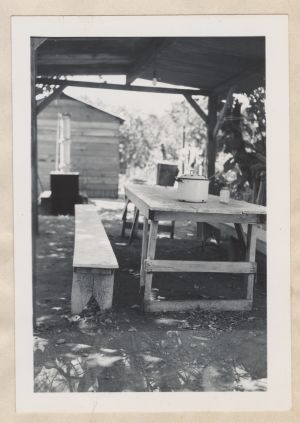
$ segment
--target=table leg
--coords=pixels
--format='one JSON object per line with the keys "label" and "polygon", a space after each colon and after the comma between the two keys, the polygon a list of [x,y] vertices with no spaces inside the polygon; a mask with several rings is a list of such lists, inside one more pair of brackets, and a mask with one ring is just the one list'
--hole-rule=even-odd
{"label": "table leg", "polygon": [[[156,221],[151,221],[150,224],[150,228],[148,244],[147,255],[147,259],[153,260],[155,258],[155,254],[157,238],[158,226],[158,222]],[[151,293],[153,274],[148,272],[145,275],[145,282],[144,301],[145,305],[151,301]]]}
{"label": "table leg", "polygon": [[144,216],[143,229],[142,247],[141,258],[140,278],[140,289],[141,291],[143,286],[144,288],[145,282],[145,271],[144,262],[146,258],[147,254],[148,242],[148,219],[145,217]]}
{"label": "table leg", "polygon": [[205,249],[205,229],[204,225],[206,225],[202,222],[197,222],[197,238],[200,239],[201,247],[201,248],[202,253]]}
{"label": "table leg", "polygon": [[238,238],[242,247],[242,248],[246,248],[247,242],[246,236],[245,236],[243,228],[241,224],[236,223],[234,224]]}
{"label": "table leg", "polygon": [[128,199],[126,199],[124,210],[122,216],[122,224],[121,237],[124,238],[125,234],[127,220],[127,216],[128,206],[130,202],[130,200]]}
{"label": "table leg", "polygon": [[[256,250],[256,233],[257,229],[256,225],[248,224],[247,236],[246,257],[246,261],[253,262],[255,262]],[[254,282],[255,278],[255,274],[249,274],[247,277],[247,300],[249,300],[253,301]]]}
{"label": "table leg", "polygon": [[132,241],[134,236],[136,235],[138,223],[139,214],[139,210],[135,207],[134,212],[133,222],[129,239],[129,242],[128,242],[130,245]]}
{"label": "table leg", "polygon": [[170,239],[174,239],[175,225],[175,221],[172,221],[171,223],[170,238]]}

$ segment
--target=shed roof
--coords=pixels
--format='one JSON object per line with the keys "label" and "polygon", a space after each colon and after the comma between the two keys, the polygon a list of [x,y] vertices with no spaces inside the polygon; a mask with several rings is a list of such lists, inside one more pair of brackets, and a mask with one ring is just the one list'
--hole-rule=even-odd
{"label": "shed roof", "polygon": [[[121,125],[124,121],[125,120],[117,116],[107,112],[100,108],[100,107],[89,102],[81,99],[75,96],[61,92],[56,99],[58,98],[62,98],[69,99],[76,101],[83,104],[88,107],[96,110],[115,120],[119,121],[119,122]],[[44,100],[42,99],[37,102],[38,106]],[[54,97],[52,101],[56,100],[54,99]]]}
{"label": "shed roof", "polygon": [[83,100],[75,96],[63,92],[58,96],[61,98],[65,98],[63,97],[77,101],[91,108],[95,109],[105,115],[112,118],[113,119],[117,120],[121,123],[125,122],[123,121],[125,120],[113,114],[107,112],[98,106],[93,104],[92,103],[85,100]]}
{"label": "shed roof", "polygon": [[159,81],[171,84],[197,88],[213,92],[227,91],[232,85],[236,85],[239,92],[248,92],[259,86],[263,86],[265,77],[265,37],[97,37],[87,37],[73,38],[47,38],[38,49],[37,58],[37,75],[44,77],[67,75],[87,75],[112,74],[127,75],[127,84],[131,84],[136,78],[151,80],[155,74]]}

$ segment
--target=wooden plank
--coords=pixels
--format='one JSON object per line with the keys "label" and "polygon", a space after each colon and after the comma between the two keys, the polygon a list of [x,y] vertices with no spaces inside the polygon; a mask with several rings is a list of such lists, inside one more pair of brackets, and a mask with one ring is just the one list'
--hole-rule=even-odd
{"label": "wooden plank", "polygon": [[[94,63],[91,64],[87,63],[82,64],[80,59],[80,55],[77,55],[77,62],[75,63],[59,65],[56,64],[54,58],[54,63],[45,65],[39,64],[38,67],[38,75],[54,75],[52,76],[60,75],[74,75],[72,74],[81,75],[87,75],[87,68],[90,75],[93,70],[93,75],[97,75],[101,74],[106,75],[125,75],[128,70],[128,66],[112,64]],[[53,56],[56,57],[56,54]]]}
{"label": "wooden plank", "polygon": [[[151,220],[150,224],[150,228],[148,241],[147,258],[147,259],[152,260],[156,259],[155,258],[156,245],[157,241],[158,223]],[[150,300],[151,296],[152,283],[153,275],[150,273],[146,273],[145,276],[145,282],[144,299],[144,303]]]}
{"label": "wooden plank", "polygon": [[256,263],[247,261],[243,262],[205,261],[189,261],[167,260],[153,260],[145,259],[145,269],[147,273],[158,272],[182,272],[221,273],[246,274],[252,273],[256,273]]}
{"label": "wooden plank", "polygon": [[91,180],[88,178],[82,179],[81,182],[82,184],[86,184],[90,186],[90,188],[96,187],[95,188],[99,187],[99,185],[103,187],[111,186],[115,186],[118,185],[118,179],[110,180],[110,178],[106,178],[100,177],[99,178]]}
{"label": "wooden plank", "polygon": [[82,274],[73,272],[73,277],[72,285],[71,300],[71,308],[72,314],[78,314],[82,311],[89,301],[92,296],[93,292],[93,274]]}
{"label": "wooden plank", "polygon": [[33,319],[33,326],[36,327],[36,304],[37,294],[36,296],[37,286],[36,261],[36,238],[39,232],[38,217],[38,176],[37,172],[38,166],[38,155],[37,132],[36,105],[36,88],[35,84],[36,74],[36,50],[40,44],[40,38],[31,38],[30,53],[31,88],[31,244],[32,250],[31,254],[32,276],[32,281]]}
{"label": "wooden plank", "polygon": [[[173,187],[168,187],[152,185],[126,184],[124,188],[126,196],[141,210],[144,209],[146,213],[150,210],[154,212],[187,213],[193,214],[198,216],[216,214],[216,215],[235,216],[243,216],[246,220],[248,216],[252,217],[257,215],[266,216],[266,207],[242,201],[231,199],[229,204],[220,203],[219,196],[209,195],[207,203],[196,203],[180,201],[177,198],[177,189]],[[178,220],[168,218],[167,220]]]}
{"label": "wooden plank", "polygon": [[[72,135],[72,143],[77,146],[81,145],[87,147],[87,144],[95,144],[97,145],[106,143],[107,144],[118,144],[119,140],[118,136],[111,131],[107,130],[95,130],[99,133],[97,135],[89,134],[85,131],[77,130],[72,130],[71,137]],[[51,142],[56,139],[56,134],[55,130],[46,130],[38,130],[38,138],[47,142]]]}
{"label": "wooden plank", "polygon": [[174,219],[171,223],[170,232],[170,239],[174,239],[175,227],[175,221]]}
{"label": "wooden plank", "polygon": [[133,202],[140,211],[141,213],[144,217],[148,217],[149,208],[148,207],[146,203],[139,197],[139,193],[135,193],[135,191],[131,189],[127,188],[129,187],[125,185],[124,187],[125,195],[131,202]]}
{"label": "wooden plank", "polygon": [[196,112],[204,121],[207,125],[208,121],[208,117],[205,112],[204,112],[196,101],[189,95],[184,95],[185,98],[191,106]]}
{"label": "wooden plank", "polygon": [[78,268],[74,268],[73,272],[77,273],[88,274],[86,273],[93,274],[99,274],[106,275],[110,275],[115,271],[112,269],[92,268],[76,267]]}
{"label": "wooden plank", "polygon": [[200,241],[201,245],[201,250],[204,251],[205,247],[206,238],[205,235],[205,227],[203,222],[197,222],[197,237]]}
{"label": "wooden plank", "polygon": [[236,223],[234,224],[238,238],[243,248],[246,248],[246,237],[241,224]]}
{"label": "wooden plank", "polygon": [[236,213],[236,214],[229,213],[227,214],[223,213],[209,212],[204,213],[199,210],[199,213],[191,212],[170,211],[166,212],[162,211],[154,211],[150,210],[148,214],[149,218],[157,221],[164,220],[189,221],[198,223],[199,222],[208,223],[213,225],[215,222],[222,223],[232,223],[236,222],[242,224],[252,223],[254,224],[261,223],[263,218],[262,216],[255,214],[245,214],[245,215]]}
{"label": "wooden plank", "polygon": [[[109,130],[114,133],[118,133],[119,126],[114,123],[103,122],[102,123],[100,119],[96,120],[89,120],[87,117],[83,116],[80,119],[72,114],[72,112],[70,112],[72,116],[71,129],[73,130],[80,130],[78,129],[85,130],[95,129],[102,130]],[[56,117],[49,118],[44,115],[45,111],[41,112],[38,119],[38,125],[41,130],[56,130],[56,123],[58,110],[56,113]]]}
{"label": "wooden plank", "polygon": [[217,115],[218,97],[215,95],[210,95],[208,101],[208,118],[207,139],[208,137],[207,144],[207,164],[208,178],[212,177],[215,173],[216,149],[216,139],[214,135],[214,130],[216,125],[217,119]]}
{"label": "wooden plank", "polygon": [[114,271],[110,274],[98,274],[94,275],[93,296],[98,304],[100,311],[110,310],[112,306],[113,295],[114,281]]}
{"label": "wooden plank", "polygon": [[130,202],[128,199],[126,199],[125,204],[125,205],[122,216],[122,224],[121,237],[123,238],[125,237],[125,233],[127,220],[128,206]]}
{"label": "wooden plank", "polygon": [[233,100],[233,94],[237,87],[236,86],[232,86],[229,90],[227,95],[226,98],[225,103],[217,119],[216,125],[213,131],[213,136],[215,139],[223,122],[224,117],[225,117],[227,112],[230,108],[232,106]]}
{"label": "wooden plank", "polygon": [[152,301],[146,301],[144,304],[144,312],[154,312],[183,311],[187,311],[197,309],[211,311],[250,311],[252,307],[252,301],[241,299],[237,300],[175,300],[169,301],[165,300],[161,301],[156,300]]}
{"label": "wooden plank", "polygon": [[46,78],[42,77],[37,79],[37,83],[59,84],[65,87],[69,86],[82,87],[92,88],[107,89],[112,89],[124,91],[143,92],[157,93],[176,94],[204,95],[208,95],[208,90],[196,89],[189,89],[167,88],[140,86],[124,85],[118,84],[102,83],[82,81],[70,80],[59,80],[51,78]]}
{"label": "wooden plank", "polygon": [[75,268],[79,267],[88,268],[113,269],[118,268],[118,264],[105,230],[95,207],[90,205],[75,205],[75,233],[73,267]]}
{"label": "wooden plank", "polygon": [[114,199],[118,198],[118,189],[116,188],[112,190],[100,190],[102,189],[95,190],[91,190],[87,188],[85,189],[88,196],[88,197],[93,198],[114,198]]}
{"label": "wooden plank", "polygon": [[[246,260],[251,261],[255,261],[256,251],[256,231],[257,229],[255,225],[249,225],[248,224],[247,239]],[[248,276],[247,277],[247,299],[253,301],[253,297],[254,285],[255,275],[250,275]]]}
{"label": "wooden plank", "polygon": [[138,227],[139,211],[135,206],[134,211],[134,215],[131,230],[128,243],[130,245],[133,239],[137,232]]}
{"label": "wooden plank", "polygon": [[140,289],[145,286],[145,260],[147,255],[148,245],[148,225],[149,227],[148,219],[144,217],[143,226],[142,245],[141,259],[140,276]]}

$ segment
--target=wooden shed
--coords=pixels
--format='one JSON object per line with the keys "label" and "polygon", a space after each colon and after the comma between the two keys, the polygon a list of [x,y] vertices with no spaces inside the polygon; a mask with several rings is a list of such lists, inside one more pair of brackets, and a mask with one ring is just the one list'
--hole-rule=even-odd
{"label": "wooden shed", "polygon": [[80,173],[79,183],[81,192],[85,192],[89,197],[100,198],[116,198],[118,194],[119,156],[119,128],[123,120],[96,107],[63,93],[54,99],[37,115],[37,134],[39,146],[38,151],[38,174],[41,190],[50,190],[50,172],[55,170],[57,128],[58,114],[69,114],[71,123],[71,171]]}

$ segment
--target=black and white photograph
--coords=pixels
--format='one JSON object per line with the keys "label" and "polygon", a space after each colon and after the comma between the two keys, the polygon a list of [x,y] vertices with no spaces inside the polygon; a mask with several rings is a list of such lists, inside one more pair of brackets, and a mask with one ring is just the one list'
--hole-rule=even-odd
{"label": "black and white photograph", "polygon": [[[197,403],[208,394],[207,409],[219,408],[212,398],[220,398],[220,408],[225,394],[232,395],[228,404],[237,404],[237,397],[248,401],[254,393],[258,407],[267,408],[272,395],[280,395],[280,370],[273,377],[276,359],[287,370],[283,380],[289,381],[289,244],[288,131],[287,108],[279,122],[277,109],[288,103],[285,54],[285,19],[256,17],[195,17],[169,18],[147,17],[119,17],[120,25],[112,17],[94,18],[51,17],[14,18],[15,35],[13,60],[14,120],[14,165],[15,225],[19,240],[15,248],[17,343],[17,390],[22,410],[32,406],[21,397],[26,385],[33,401],[37,397],[41,411],[44,397],[48,405],[62,402],[60,410],[66,405],[64,394],[88,394],[88,399],[104,397],[113,404],[117,394],[128,395],[143,393],[150,409],[158,394],[169,394],[166,409],[173,400],[180,410],[178,394],[192,394]],[[17,79],[24,56],[25,89]],[[17,42],[23,29],[26,34],[26,53]],[[23,348],[31,366],[24,370]],[[276,47],[279,55],[273,63],[267,58],[275,55]],[[273,337],[276,326],[281,340]],[[270,102],[279,96],[277,105]],[[76,404],[76,397],[67,397]]]}

